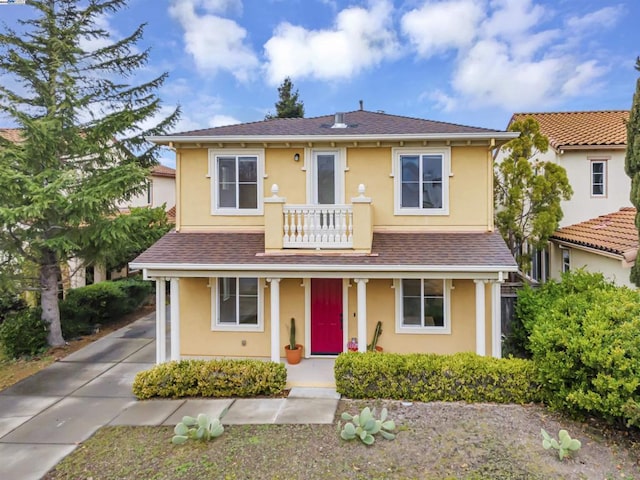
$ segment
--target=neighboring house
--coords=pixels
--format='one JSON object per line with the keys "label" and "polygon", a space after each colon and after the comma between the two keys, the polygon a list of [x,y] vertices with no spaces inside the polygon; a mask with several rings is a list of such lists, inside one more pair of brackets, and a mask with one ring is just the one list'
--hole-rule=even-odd
{"label": "neighboring house", "polygon": [[629,280],[630,269],[634,264],[638,249],[638,233],[635,226],[636,209],[631,207],[625,207],[616,212],[601,216],[576,224],[561,228],[551,237],[550,255],[552,276],[558,280],[560,273],[579,268],[592,272],[599,272],[618,285],[636,288]]}
{"label": "neighboring house", "polygon": [[[624,162],[626,147],[626,122],[629,116],[629,111],[619,110],[615,111],[594,111],[515,113],[508,124],[531,117],[539,123],[541,132],[549,138],[549,150],[536,156],[537,160],[553,162],[565,168],[569,182],[574,192],[570,200],[561,202],[563,216],[559,226],[564,227],[580,223],[601,215],[606,215],[623,207],[632,206],[629,198],[631,182],[624,170]],[[558,277],[561,271],[558,263],[550,259],[548,250],[533,252],[533,261],[530,275],[534,280],[543,281],[549,277]],[[499,151],[496,158],[497,163],[504,157],[504,153]]]}
{"label": "neighboring house", "polygon": [[[166,282],[171,282],[171,359],[225,356],[269,358],[278,362],[288,342],[290,319],[295,317],[298,343],[304,344],[304,357],[334,356],[346,350],[350,339],[356,338],[359,351],[365,351],[378,321],[383,322],[380,344],[386,352],[423,352],[450,353],[468,351],[499,357],[501,353],[500,282],[518,267],[498,232],[494,231],[492,150],[518,134],[360,110],[342,114],[310,118],[275,119],[149,138],[154,143],[171,146],[176,150],[177,196],[176,228],[130,264],[144,271],[145,278],[156,281],[157,305],[165,302]],[[157,309],[157,362],[166,361],[165,309]]]}

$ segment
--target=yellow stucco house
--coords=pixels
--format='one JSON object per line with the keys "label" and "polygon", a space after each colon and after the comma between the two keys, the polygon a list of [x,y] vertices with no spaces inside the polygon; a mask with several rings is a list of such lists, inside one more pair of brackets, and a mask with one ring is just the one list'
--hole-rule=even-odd
{"label": "yellow stucco house", "polygon": [[501,349],[500,284],[508,272],[516,271],[516,264],[494,226],[492,151],[518,134],[361,110],[313,118],[275,119],[148,138],[176,150],[176,228],[130,264],[144,271],[145,278],[157,281],[157,305],[165,304],[166,282],[170,282],[170,349],[165,348],[165,309],[157,309],[157,362],[194,357],[255,357],[280,361],[288,340],[290,319],[295,317],[298,343],[304,344],[304,357],[331,357],[347,350],[349,341],[355,337],[359,351],[364,351],[379,320],[383,331],[379,343],[386,352],[423,352],[450,353],[468,351],[499,357]]}

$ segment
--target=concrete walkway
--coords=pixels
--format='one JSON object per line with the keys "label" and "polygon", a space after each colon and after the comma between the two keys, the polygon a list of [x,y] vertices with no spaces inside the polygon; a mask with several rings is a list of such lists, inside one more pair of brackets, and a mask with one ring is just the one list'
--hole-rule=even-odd
{"label": "concrete walkway", "polygon": [[287,398],[234,399],[136,400],[131,391],[131,386],[136,373],[153,366],[155,359],[155,314],[151,314],[127,326],[106,336],[0,393],[0,479],[38,480],[99,428],[106,425],[143,425],[147,426],[174,425],[185,415],[204,413],[218,415],[228,406],[230,411],[222,418],[225,425],[240,424],[293,423],[333,423],[339,396],[334,390],[318,388],[293,388]]}

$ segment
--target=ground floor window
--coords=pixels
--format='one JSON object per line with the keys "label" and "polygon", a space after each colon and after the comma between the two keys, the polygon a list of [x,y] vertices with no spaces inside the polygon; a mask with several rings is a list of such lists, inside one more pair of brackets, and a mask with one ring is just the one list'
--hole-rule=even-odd
{"label": "ground floor window", "polygon": [[212,288],[212,308],[213,316],[212,329],[216,330],[263,331],[262,318],[262,298],[259,278],[222,277],[215,280],[215,288]]}
{"label": "ground floor window", "polygon": [[396,287],[397,323],[397,333],[450,333],[448,281],[440,279],[400,279],[395,282]]}
{"label": "ground floor window", "polygon": [[561,250],[562,256],[562,272],[565,273],[569,272],[571,269],[571,265],[570,250],[568,249],[563,249]]}

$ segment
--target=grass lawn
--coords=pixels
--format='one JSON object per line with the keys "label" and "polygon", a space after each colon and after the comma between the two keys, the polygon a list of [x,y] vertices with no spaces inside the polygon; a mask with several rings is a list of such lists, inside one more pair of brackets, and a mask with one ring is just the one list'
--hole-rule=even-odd
{"label": "grass lawn", "polygon": [[[171,445],[172,427],[104,427],[59,464],[45,479],[132,479],[159,480],[208,478],[221,479],[305,479],[492,479],[640,479],[638,443],[598,424],[573,422],[537,406],[443,403],[403,405],[399,402],[377,401],[378,407],[385,405],[398,426],[396,441],[377,440],[373,446],[367,447],[357,441],[345,442],[338,437],[337,422],[331,425],[229,425],[222,436],[208,443],[193,442],[179,446]],[[567,428],[572,436],[582,439],[583,447],[573,458],[560,462],[554,452],[544,450],[541,445],[540,427],[556,434],[561,427]],[[364,402],[341,400],[335,419],[345,410],[354,413]]]}

